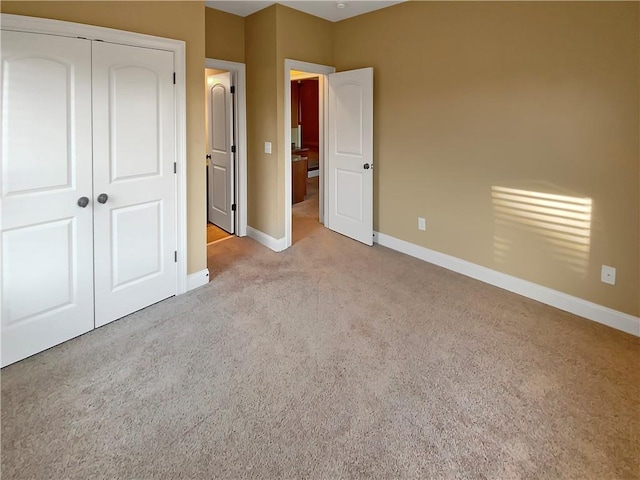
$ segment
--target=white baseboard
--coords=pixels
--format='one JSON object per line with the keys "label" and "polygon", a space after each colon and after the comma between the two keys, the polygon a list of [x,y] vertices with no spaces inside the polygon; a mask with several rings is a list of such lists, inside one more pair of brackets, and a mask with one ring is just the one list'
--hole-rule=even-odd
{"label": "white baseboard", "polygon": [[631,334],[640,337],[640,318],[576,297],[515,277],[448,255],[377,232],[374,232],[374,241],[378,244],[425,261],[498,287],[557,308]]}
{"label": "white baseboard", "polygon": [[205,269],[187,276],[187,291],[189,291],[199,287],[205,285],[209,282],[209,272],[206,267]]}
{"label": "white baseboard", "polygon": [[319,168],[318,170],[314,170],[308,171],[308,178],[320,177],[319,176]]}
{"label": "white baseboard", "polygon": [[259,243],[276,252],[282,251],[286,249],[286,238],[275,239],[275,238],[250,226],[247,226],[247,236],[253,239]]}

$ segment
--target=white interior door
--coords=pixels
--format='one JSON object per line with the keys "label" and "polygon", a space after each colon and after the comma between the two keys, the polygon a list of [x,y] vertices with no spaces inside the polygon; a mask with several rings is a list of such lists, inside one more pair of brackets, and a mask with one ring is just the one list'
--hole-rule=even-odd
{"label": "white interior door", "polygon": [[175,159],[175,113],[172,52],[98,42],[93,42],[93,123],[95,270],[95,324],[100,326],[170,296],[176,294],[177,266],[175,256],[177,237],[174,163]]}
{"label": "white interior door", "polygon": [[332,230],[369,245],[373,245],[373,68],[366,68],[355,70],[329,74],[328,119],[329,140],[328,165],[328,213],[325,225]]}
{"label": "white interior door", "polygon": [[[88,40],[36,34],[1,31],[2,81],[1,110],[1,249],[1,361],[2,367],[93,329],[93,264],[91,134],[91,44]],[[83,207],[77,202],[84,197],[88,203]]]}
{"label": "white interior door", "polygon": [[233,135],[233,101],[231,91],[231,72],[207,76],[207,127],[208,147],[210,158],[208,170],[208,221],[214,224],[230,233],[234,233],[234,213],[232,209],[234,194],[234,155],[231,148],[234,144]]}

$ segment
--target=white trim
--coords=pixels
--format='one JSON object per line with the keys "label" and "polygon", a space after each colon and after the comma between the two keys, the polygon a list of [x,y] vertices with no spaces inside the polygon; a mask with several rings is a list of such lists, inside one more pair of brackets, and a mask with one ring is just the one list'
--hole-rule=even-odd
{"label": "white trim", "polygon": [[187,280],[187,290],[189,291],[199,287],[205,285],[209,282],[209,272],[207,268],[206,268],[198,272],[188,275]]}
{"label": "white trim", "polygon": [[328,195],[328,183],[324,180],[329,178],[328,172],[329,142],[329,84],[329,76],[327,75],[320,78],[322,101],[322,122],[319,122],[323,141],[320,142],[319,163],[319,206],[320,210],[319,215],[319,222],[328,227],[329,196]]}
{"label": "white trim", "polygon": [[178,253],[176,295],[187,291],[187,165],[186,142],[186,46],[184,41],[171,39],[95,26],[56,20],[8,14],[0,14],[1,29],[71,37],[81,37],[91,40],[100,40],[113,43],[170,51],[174,53],[174,67],[176,75],[175,101],[176,111],[176,151],[177,173],[176,185],[177,249]]}
{"label": "white trim", "polygon": [[188,255],[187,224],[188,219],[187,208],[187,161],[186,118],[186,43],[182,41],[178,52],[174,50],[174,66],[176,74],[176,83],[175,87],[176,99],[176,139],[177,185],[176,196],[177,228],[178,272],[177,295],[187,292],[187,271]]}
{"label": "white trim", "polygon": [[515,277],[451,256],[416,245],[379,232],[374,232],[374,239],[375,243],[470,277],[537,301],[614,328],[636,336],[640,336],[640,318],[576,297]]}
{"label": "white trim", "polygon": [[[326,120],[327,88],[326,75],[336,72],[334,67],[289,59],[285,59],[284,68],[284,123],[285,141],[284,145],[285,199],[284,203],[285,227],[285,235],[283,239],[285,243],[284,250],[292,245],[292,200],[291,155],[291,74],[291,70],[296,70],[318,74],[319,78],[319,102],[325,107],[319,110],[319,138],[325,139],[319,143],[319,173],[324,167],[324,153],[326,149],[326,141],[324,133],[326,128]],[[323,224],[324,216],[325,197],[324,176],[320,175],[319,219]]]}
{"label": "white trim", "polygon": [[236,152],[238,161],[237,165],[236,180],[237,204],[236,235],[242,237],[247,235],[247,133],[246,110],[246,65],[242,63],[207,58],[205,61],[205,68],[210,68],[229,71],[235,73],[235,81],[236,93],[235,97],[237,114],[236,119]]}
{"label": "white trim", "polygon": [[287,247],[285,238],[276,239],[265,233],[254,228],[250,226],[247,226],[247,236],[253,239],[259,243],[276,252],[284,251]]}

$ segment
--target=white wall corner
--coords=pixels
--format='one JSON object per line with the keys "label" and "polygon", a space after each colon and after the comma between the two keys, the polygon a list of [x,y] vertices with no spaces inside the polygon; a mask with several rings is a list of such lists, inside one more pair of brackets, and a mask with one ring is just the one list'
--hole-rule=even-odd
{"label": "white wall corner", "polygon": [[640,337],[640,318],[576,297],[515,277],[451,256],[378,232],[374,232],[374,242],[386,247],[478,280],[554,307],[625,332]]}
{"label": "white wall corner", "polygon": [[198,272],[188,275],[187,280],[187,291],[189,291],[199,287],[205,285],[209,282],[209,274],[208,267]]}
{"label": "white wall corner", "polygon": [[269,235],[250,226],[247,226],[247,236],[253,239],[259,243],[276,252],[284,251],[287,247],[287,241],[286,237],[284,237],[277,239]]}

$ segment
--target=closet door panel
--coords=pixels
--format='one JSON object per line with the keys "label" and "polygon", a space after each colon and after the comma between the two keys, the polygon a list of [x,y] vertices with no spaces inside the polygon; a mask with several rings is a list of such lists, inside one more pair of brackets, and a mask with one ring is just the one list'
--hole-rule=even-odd
{"label": "closet door panel", "polygon": [[[95,267],[96,325],[100,326],[170,296],[176,293],[177,270],[174,255],[177,241],[174,161],[175,157],[175,114],[173,76],[173,56],[170,52],[97,42],[93,46],[93,93],[94,189],[97,202],[95,210]],[[99,203],[99,194],[105,194],[104,203]]]}
{"label": "closet door panel", "polygon": [[80,206],[77,201],[82,197],[92,198],[91,129],[91,47],[89,41],[78,39],[20,32],[2,31],[1,94],[1,233],[0,237],[2,328],[2,367],[93,329],[93,258],[92,205]]}

